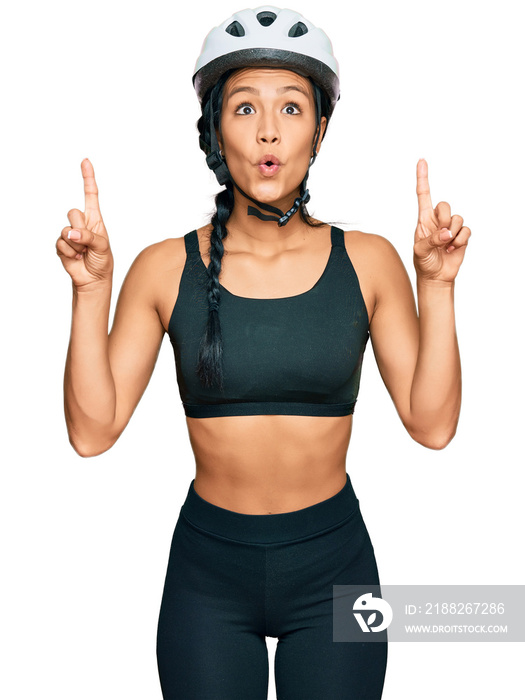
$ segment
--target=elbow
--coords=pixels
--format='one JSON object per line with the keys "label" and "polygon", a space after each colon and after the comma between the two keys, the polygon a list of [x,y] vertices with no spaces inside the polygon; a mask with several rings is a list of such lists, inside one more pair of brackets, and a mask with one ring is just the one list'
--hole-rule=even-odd
{"label": "elbow", "polygon": [[423,439],[419,439],[413,436],[412,436],[418,443],[427,448],[433,450],[443,450],[451,441],[454,435],[448,436],[427,436]]}
{"label": "elbow", "polygon": [[69,441],[75,452],[82,458],[95,457],[107,451],[114,445],[119,436],[102,439],[100,435],[95,438],[86,438],[69,432]]}
{"label": "elbow", "polygon": [[442,450],[450,444],[456,433],[457,423],[453,426],[448,428],[425,430],[407,429],[413,440],[425,447],[432,450]]}
{"label": "elbow", "polygon": [[110,449],[111,445],[109,445],[106,447],[95,447],[90,445],[78,444],[70,442],[77,455],[83,458],[94,457],[104,453]]}

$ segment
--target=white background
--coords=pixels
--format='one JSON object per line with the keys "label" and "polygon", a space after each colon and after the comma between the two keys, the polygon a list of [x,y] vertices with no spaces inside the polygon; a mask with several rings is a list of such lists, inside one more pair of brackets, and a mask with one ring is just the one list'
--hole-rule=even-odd
{"label": "white background", "polygon": [[[10,700],[45,698],[74,700],[161,699],[155,655],[156,627],[171,536],[195,469],[177,388],[172,348],[165,339],[153,378],[126,431],[112,450],[96,458],[80,459],[68,443],[62,407],[62,378],[70,325],[71,283],[55,253],[55,242],[71,208],[84,208],[80,163],[85,156],[94,164],[102,209],[116,262],[113,306],[128,266],[143,247],[164,238],[181,236],[206,222],[218,187],[199,149],[195,124],[200,112],[190,79],[205,33],[243,6],[206,0],[177,7],[175,1],[123,2],[113,0],[20,2],[2,8],[1,42],[2,89],[0,178],[2,239],[2,396],[3,460],[0,489],[2,586],[0,695]],[[413,442],[399,421],[368,346],[347,465],[375,548],[382,582],[386,584],[523,584],[523,256],[523,45],[517,1],[410,0],[349,3],[301,1],[294,6],[330,35],[341,69],[342,96],[310,179],[311,214],[386,237],[396,246],[413,280],[412,245],[417,216],[416,165],[420,157],[427,159],[432,202],[447,201],[473,232],[456,284],[457,327],[463,366],[464,398],[457,436],[444,451],[431,451]],[[524,644],[484,643],[391,643],[383,700],[516,698],[523,690],[521,667]],[[275,697],[272,673],[276,639],[267,639],[271,659],[269,700]]]}

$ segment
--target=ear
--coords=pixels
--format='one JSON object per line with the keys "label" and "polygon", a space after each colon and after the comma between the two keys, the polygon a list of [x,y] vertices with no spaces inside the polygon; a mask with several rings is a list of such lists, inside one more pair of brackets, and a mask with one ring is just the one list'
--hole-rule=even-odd
{"label": "ear", "polygon": [[[319,140],[317,146],[317,154],[319,153],[321,146],[322,140],[323,140],[327,125],[327,119],[324,115],[321,119],[320,129],[321,131]],[[319,129],[320,128],[317,128],[314,137],[314,143],[316,139]]]}
{"label": "ear", "polygon": [[218,146],[220,151],[224,156],[224,150],[223,143],[220,131],[221,130],[217,129],[215,130]]}

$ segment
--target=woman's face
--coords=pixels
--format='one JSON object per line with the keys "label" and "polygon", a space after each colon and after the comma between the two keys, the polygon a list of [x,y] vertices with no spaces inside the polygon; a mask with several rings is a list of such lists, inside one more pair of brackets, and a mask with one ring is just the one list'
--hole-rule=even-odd
{"label": "woman's face", "polygon": [[[219,143],[232,177],[247,194],[262,202],[282,203],[288,208],[291,193],[296,197],[310,162],[316,130],[315,103],[312,87],[309,80],[289,70],[264,68],[249,68],[236,71],[225,83],[221,119],[222,138],[219,135]],[[326,127],[326,118],[322,117],[321,138]]]}

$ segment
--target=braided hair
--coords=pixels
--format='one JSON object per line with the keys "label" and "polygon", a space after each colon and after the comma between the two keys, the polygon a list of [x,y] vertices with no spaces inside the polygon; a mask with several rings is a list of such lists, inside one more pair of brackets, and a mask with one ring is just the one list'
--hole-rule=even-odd
{"label": "braided hair", "polygon": [[[207,292],[209,313],[206,328],[200,343],[197,367],[197,373],[202,384],[206,387],[217,386],[223,389],[223,367],[222,362],[223,346],[219,313],[220,299],[219,279],[224,251],[223,241],[228,235],[227,223],[233,211],[234,203],[233,182],[228,181],[225,188],[215,196],[216,209],[211,218],[212,229],[210,238]],[[207,156],[211,151],[210,123],[213,111],[213,125],[220,133],[220,120],[223,100],[224,86],[235,68],[225,72],[214,86],[207,91],[201,103],[201,116],[197,122],[200,146]],[[329,109],[330,103],[325,91],[310,79],[314,92],[320,97],[321,115],[329,119]],[[303,222],[312,227],[322,227],[324,222],[316,223],[310,216],[304,203],[302,203],[298,212]],[[300,197],[305,193],[306,177],[301,184]]]}

